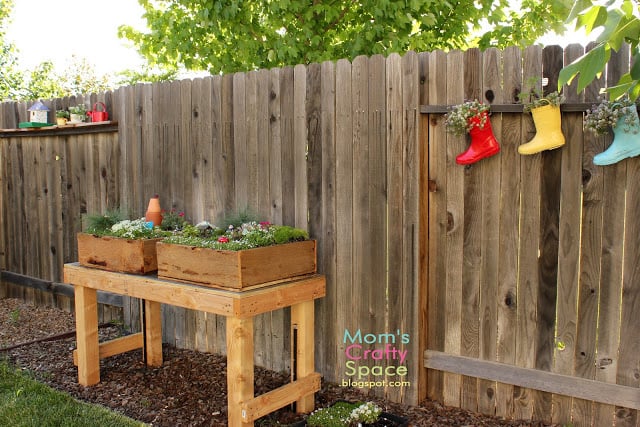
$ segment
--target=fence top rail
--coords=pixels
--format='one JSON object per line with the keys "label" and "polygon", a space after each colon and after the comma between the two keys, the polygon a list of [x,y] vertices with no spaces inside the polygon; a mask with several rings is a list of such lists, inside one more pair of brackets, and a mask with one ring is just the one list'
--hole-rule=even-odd
{"label": "fence top rail", "polygon": [[[523,113],[523,104],[490,104],[490,112],[501,113]],[[593,103],[584,102],[580,103],[564,103],[560,105],[561,112],[585,112],[593,107]],[[419,105],[420,113],[429,114],[443,114],[449,112],[454,105]]]}
{"label": "fence top rail", "polygon": [[105,121],[107,122],[91,123],[85,123],[81,125],[61,126],[48,126],[37,128],[0,129],[0,138],[20,136],[30,137],[37,136],[56,136],[71,135],[93,133],[114,132],[118,132],[118,123],[114,121]]}

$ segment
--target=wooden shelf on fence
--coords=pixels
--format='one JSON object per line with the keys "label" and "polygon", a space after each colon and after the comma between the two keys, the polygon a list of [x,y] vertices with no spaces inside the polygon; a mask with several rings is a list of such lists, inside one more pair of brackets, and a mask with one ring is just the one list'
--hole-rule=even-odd
{"label": "wooden shelf on fence", "polygon": [[46,136],[55,135],[53,136],[108,132],[118,132],[118,121],[106,121],[104,122],[68,124],[63,126],[54,125],[35,128],[0,129],[0,137],[6,137],[23,136],[27,137],[36,136]]}
{"label": "wooden shelf on fence", "polygon": [[[523,104],[490,104],[490,111],[496,113],[523,113]],[[565,103],[561,104],[560,108],[562,112],[586,112],[586,110],[590,109],[595,102],[586,102],[584,103]],[[420,113],[431,114],[446,114],[453,105],[420,105]]]}

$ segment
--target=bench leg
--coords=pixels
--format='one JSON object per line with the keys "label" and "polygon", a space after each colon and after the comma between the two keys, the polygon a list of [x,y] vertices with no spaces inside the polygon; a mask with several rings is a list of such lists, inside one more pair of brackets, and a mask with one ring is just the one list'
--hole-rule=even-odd
{"label": "bench leg", "polygon": [[100,367],[98,333],[97,300],[97,290],[75,285],[75,305],[76,327],[77,350],[78,360],[78,382],[85,387],[99,383],[100,379]]}
{"label": "bench leg", "polygon": [[[311,300],[292,305],[291,310],[291,324],[297,326],[297,352],[296,356],[297,364],[296,379],[304,378],[308,375],[314,373],[314,301]],[[314,410],[314,393],[301,398],[296,403],[296,412],[301,413],[308,413]]]}
{"label": "bench leg", "polygon": [[254,399],[254,362],[253,358],[254,348],[253,318],[238,318],[233,316],[226,318],[227,371],[228,407],[228,426],[233,427],[253,426],[253,422],[248,423],[243,421],[243,415],[241,406],[242,402]]}
{"label": "bench leg", "polygon": [[161,304],[153,301],[146,300],[144,301],[145,307],[145,340],[146,362],[147,365],[157,367],[161,366],[163,362],[162,347],[162,329]]}

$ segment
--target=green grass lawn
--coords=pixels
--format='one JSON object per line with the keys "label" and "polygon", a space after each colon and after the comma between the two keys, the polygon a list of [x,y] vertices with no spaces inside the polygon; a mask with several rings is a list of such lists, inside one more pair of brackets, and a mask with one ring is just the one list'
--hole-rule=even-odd
{"label": "green grass lawn", "polygon": [[92,427],[99,426],[120,427],[143,426],[144,424],[130,419],[101,406],[80,402],[66,394],[62,393],[34,380],[30,375],[0,359],[0,426],[26,427],[63,426],[83,426]]}

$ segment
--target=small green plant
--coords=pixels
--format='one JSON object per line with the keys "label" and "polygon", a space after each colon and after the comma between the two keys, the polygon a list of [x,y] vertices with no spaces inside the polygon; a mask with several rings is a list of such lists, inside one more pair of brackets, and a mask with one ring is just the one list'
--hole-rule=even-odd
{"label": "small green plant", "polygon": [[112,226],[126,218],[126,216],[121,210],[109,210],[102,214],[90,214],[85,217],[86,225],[86,232],[92,234],[101,235],[108,232]]}
{"label": "small green plant", "polygon": [[86,114],[87,110],[86,106],[83,104],[77,104],[79,105],[69,107],[69,113],[83,116]]}
{"label": "small green plant", "polygon": [[10,322],[13,324],[18,324],[20,320],[21,312],[19,308],[15,308],[17,309],[12,310],[9,317],[10,317]]}
{"label": "small green plant", "polygon": [[[453,107],[451,109],[445,116],[445,125],[448,132],[457,135],[463,135],[470,131],[476,124],[481,130],[488,119],[489,105],[484,104],[476,100],[473,101],[468,101]],[[473,118],[477,118],[477,120],[472,121]]]}
{"label": "small green plant", "polygon": [[342,402],[338,402],[327,408],[321,408],[311,413],[307,419],[307,425],[311,427],[317,426],[318,427],[345,427],[349,425],[351,415],[354,409],[356,409],[359,405],[355,403]]}
{"label": "small green plant", "polygon": [[253,213],[250,209],[246,208],[245,209],[225,216],[219,223],[221,224],[221,227],[226,229],[230,226],[237,228],[246,223],[254,222],[258,221],[257,215]]}
{"label": "small green plant", "polygon": [[546,95],[544,95],[538,83],[540,79],[533,77],[526,82],[525,89],[527,90],[522,91],[518,96],[519,101],[523,104],[523,110],[528,113],[533,109],[548,105],[554,106],[558,106],[565,101],[565,96],[556,91],[552,92]]}
{"label": "small green plant", "polygon": [[160,228],[167,231],[178,231],[183,229],[188,222],[186,221],[184,212],[173,209],[169,211],[162,211],[163,218],[161,223]]}
{"label": "small green plant", "polygon": [[69,111],[65,110],[57,110],[56,113],[56,117],[59,118],[64,118],[68,119],[70,114],[69,115]]}

